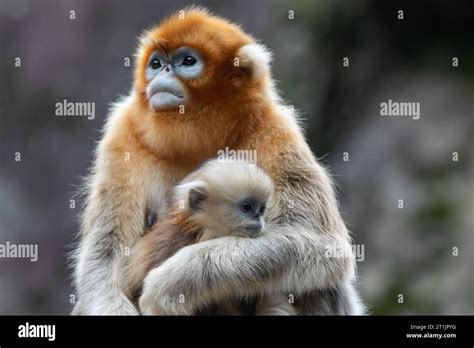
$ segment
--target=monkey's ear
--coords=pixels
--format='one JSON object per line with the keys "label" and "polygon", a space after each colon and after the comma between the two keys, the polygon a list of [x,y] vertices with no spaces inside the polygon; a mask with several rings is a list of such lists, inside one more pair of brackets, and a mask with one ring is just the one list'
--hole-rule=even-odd
{"label": "monkey's ear", "polygon": [[254,43],[255,44],[249,44],[241,47],[237,53],[236,57],[234,60],[234,67],[239,68],[244,72],[245,76],[248,76],[252,82],[260,82],[264,77],[269,75],[270,71],[270,64],[272,56],[271,52],[263,45]]}
{"label": "monkey's ear", "polygon": [[188,201],[190,209],[197,211],[202,209],[202,205],[205,200],[206,200],[208,196],[208,192],[207,185],[205,182],[200,181],[195,183],[194,182],[188,192]]}

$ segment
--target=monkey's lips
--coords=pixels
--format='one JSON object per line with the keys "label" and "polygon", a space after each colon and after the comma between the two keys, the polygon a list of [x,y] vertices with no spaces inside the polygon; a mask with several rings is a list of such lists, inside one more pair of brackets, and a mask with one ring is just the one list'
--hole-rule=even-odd
{"label": "monkey's lips", "polygon": [[166,79],[168,80],[159,80],[158,81],[156,77],[147,87],[147,94],[150,105],[153,109],[170,109],[179,107],[180,105],[184,105],[186,100],[186,93],[183,87],[174,80]]}
{"label": "monkey's lips", "polygon": [[149,102],[151,107],[155,109],[176,107],[180,105],[184,104],[184,95],[180,94],[179,92],[167,89],[158,89],[153,91],[149,97]]}

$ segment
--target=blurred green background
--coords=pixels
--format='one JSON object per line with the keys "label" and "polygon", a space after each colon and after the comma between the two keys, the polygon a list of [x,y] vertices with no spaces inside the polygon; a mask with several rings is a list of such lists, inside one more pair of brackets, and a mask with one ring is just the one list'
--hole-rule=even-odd
{"label": "blurred green background", "polygon": [[[474,156],[473,152],[474,122],[474,14],[468,1],[345,1],[339,0],[309,1],[243,1],[101,0],[0,0],[0,243],[39,243],[39,261],[0,259],[0,314],[62,314],[70,311],[69,297],[72,291],[66,265],[66,248],[76,234],[79,205],[71,210],[69,202],[81,175],[85,175],[110,103],[129,91],[133,68],[124,66],[124,58],[133,58],[137,35],[170,13],[192,3],[200,4],[239,24],[274,51],[274,75],[285,99],[301,112],[308,142],[316,155],[329,167],[337,183],[342,212],[356,243],[364,247],[364,260],[358,263],[360,293],[374,314],[474,314]],[[421,103],[421,119],[380,117],[380,103],[389,100]],[[62,118],[55,116],[55,103],[64,101],[96,102],[96,118]],[[21,152],[22,162],[14,162],[15,152]],[[343,67],[343,57],[349,57],[349,67]],[[16,57],[21,58],[21,67],[14,67]],[[453,56],[458,58],[459,66],[453,67]],[[69,18],[71,9],[75,11],[75,20]],[[397,208],[400,198],[404,203],[403,209]],[[399,294],[403,294],[404,302],[399,304]],[[403,11],[403,19],[398,19],[399,10]],[[347,151],[350,160],[342,160]],[[453,161],[455,151],[460,160]],[[452,255],[456,246],[460,254]]]}

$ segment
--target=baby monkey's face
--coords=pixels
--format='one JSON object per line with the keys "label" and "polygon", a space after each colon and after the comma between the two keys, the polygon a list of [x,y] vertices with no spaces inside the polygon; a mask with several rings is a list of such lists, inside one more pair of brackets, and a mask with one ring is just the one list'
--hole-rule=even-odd
{"label": "baby monkey's face", "polygon": [[216,202],[216,204],[210,200],[204,209],[205,218],[201,220],[205,228],[204,239],[210,239],[228,236],[250,237],[253,238],[257,237],[263,233],[265,226],[265,214],[268,200],[254,196],[244,196],[246,197],[235,199],[229,199],[225,201]]}
{"label": "baby monkey's face", "polygon": [[238,202],[235,209],[236,219],[241,221],[238,225],[238,227],[233,234],[251,237],[256,237],[260,235],[263,231],[265,225],[264,218],[266,210],[266,200],[255,197],[246,197]]}
{"label": "baby monkey's face", "polygon": [[180,185],[177,191],[177,198],[185,189],[188,196],[187,213],[190,219],[201,231],[202,240],[206,240],[228,236],[257,237],[263,233],[265,226],[265,216],[267,208],[272,206],[273,186],[271,180],[261,168],[241,162],[229,162],[223,163],[216,161],[209,161],[192,177],[192,181]]}

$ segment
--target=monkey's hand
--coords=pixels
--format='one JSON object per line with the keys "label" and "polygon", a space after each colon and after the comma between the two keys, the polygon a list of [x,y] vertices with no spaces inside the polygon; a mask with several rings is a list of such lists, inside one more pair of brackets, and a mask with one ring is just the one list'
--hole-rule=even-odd
{"label": "monkey's hand", "polygon": [[[228,236],[195,244],[182,249],[158,267],[149,272],[144,282],[143,293],[139,302],[141,313],[149,314],[190,315],[212,303],[245,296],[251,296],[279,291],[298,295],[317,288],[327,288],[341,284],[345,279],[354,277],[354,267],[350,244],[346,232],[328,233],[317,232],[301,226],[275,225],[268,227],[266,235],[253,239],[241,238]],[[329,257],[326,251],[335,249],[346,252],[349,257]]]}

